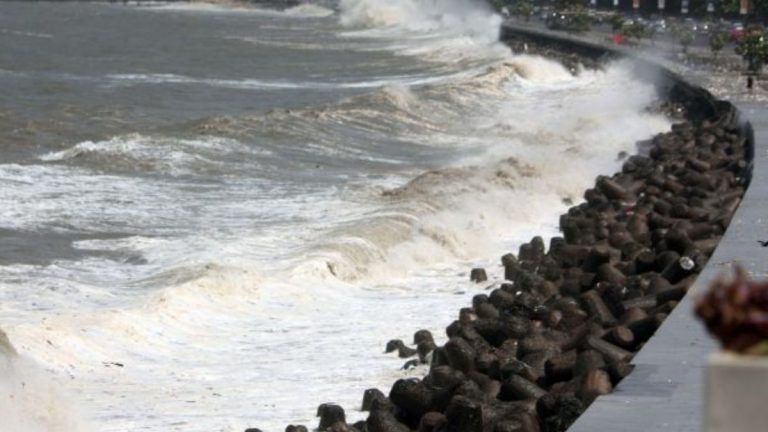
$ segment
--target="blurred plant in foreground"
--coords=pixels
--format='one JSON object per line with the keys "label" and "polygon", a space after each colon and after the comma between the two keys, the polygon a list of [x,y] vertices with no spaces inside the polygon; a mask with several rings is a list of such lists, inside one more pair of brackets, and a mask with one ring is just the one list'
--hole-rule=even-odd
{"label": "blurred plant in foreground", "polygon": [[721,279],[714,282],[707,293],[698,301],[694,311],[705,324],[710,333],[718,339],[725,350],[748,355],[768,355],[768,281],[757,281],[749,280],[745,271],[741,268],[737,268],[735,277],[729,282]]}

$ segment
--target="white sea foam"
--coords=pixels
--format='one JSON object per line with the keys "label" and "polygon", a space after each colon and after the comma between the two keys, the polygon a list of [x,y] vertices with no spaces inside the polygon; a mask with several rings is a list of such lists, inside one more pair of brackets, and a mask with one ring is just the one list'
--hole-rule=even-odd
{"label": "white sea foam", "polygon": [[18,30],[8,29],[4,28],[0,28],[0,34],[5,34],[9,35],[26,37],[37,38],[50,39],[54,37],[52,34],[31,32]]}
{"label": "white sea foam", "polygon": [[15,349],[10,343],[4,332],[0,328],[0,418],[2,418],[2,431],[7,432],[83,432],[91,430],[80,417],[80,414],[62,391],[60,379],[51,372],[42,370],[32,361],[25,357],[18,355]]}
{"label": "white sea foam", "polygon": [[40,156],[40,160],[48,162],[77,162],[99,167],[101,169],[136,172],[147,171],[159,172],[171,175],[182,175],[201,171],[222,170],[233,170],[236,161],[224,167],[220,159],[224,155],[269,155],[269,150],[249,148],[235,140],[213,137],[206,137],[199,139],[182,139],[146,136],[139,134],[130,134],[98,142],[86,141],[64,150],[52,152]]}
{"label": "white sea foam", "polygon": [[317,89],[324,90],[347,89],[365,89],[376,88],[388,85],[407,85],[411,86],[438,83],[450,80],[458,74],[453,74],[446,76],[426,76],[398,77],[356,81],[338,82],[306,82],[284,81],[272,81],[252,79],[206,79],[170,74],[114,74],[107,76],[111,85],[120,86],[143,84],[170,84],[203,85],[239,89]]}
{"label": "white sea foam", "polygon": [[470,0],[397,0],[384,2],[376,0],[340,0],[340,24],[355,30],[346,34],[357,37],[382,38],[392,40],[394,44],[389,47],[401,54],[421,57],[438,61],[445,61],[501,59],[509,56],[509,50],[498,42],[498,34],[501,22],[501,17],[492,12],[485,2]]}
{"label": "white sea foam", "polygon": [[199,13],[207,13],[254,14],[295,18],[324,18],[333,15],[335,12],[331,9],[317,4],[305,3],[282,10],[266,8],[260,7],[246,1],[232,0],[211,0],[209,1],[173,2],[162,2],[164,1],[150,2],[145,1],[137,2],[127,2],[128,5],[141,7],[159,11],[169,11]]}
{"label": "white sea foam", "polygon": [[285,15],[297,17],[315,18],[317,17],[321,18],[330,16],[336,13],[331,9],[318,5],[309,3],[305,3],[289,8],[284,11]]}

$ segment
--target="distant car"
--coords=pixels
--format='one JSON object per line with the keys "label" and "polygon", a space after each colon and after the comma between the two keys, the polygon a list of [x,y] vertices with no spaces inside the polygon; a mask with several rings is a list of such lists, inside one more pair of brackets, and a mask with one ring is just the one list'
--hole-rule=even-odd
{"label": "distant car", "polygon": [[745,29],[743,25],[738,23],[733,25],[729,33],[729,40],[733,42],[740,42],[744,38],[745,34]]}

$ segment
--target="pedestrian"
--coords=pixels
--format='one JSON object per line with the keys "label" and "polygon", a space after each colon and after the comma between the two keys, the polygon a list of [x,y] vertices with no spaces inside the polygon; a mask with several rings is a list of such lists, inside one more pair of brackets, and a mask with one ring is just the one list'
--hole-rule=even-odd
{"label": "pedestrian", "polygon": [[750,92],[753,90],[754,83],[754,79],[753,76],[749,75],[747,81],[747,87]]}

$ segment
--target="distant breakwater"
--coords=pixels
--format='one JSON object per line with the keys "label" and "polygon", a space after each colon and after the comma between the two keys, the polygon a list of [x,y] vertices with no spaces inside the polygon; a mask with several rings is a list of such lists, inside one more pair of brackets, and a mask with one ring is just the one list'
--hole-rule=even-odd
{"label": "distant breakwater", "polygon": [[[584,195],[585,202],[572,207],[560,219],[561,236],[552,238],[548,247],[539,235],[521,246],[517,254],[505,254],[500,260],[505,282],[488,293],[479,293],[446,329],[448,343],[436,347],[431,334],[422,330],[414,335],[415,350],[396,340],[387,346],[415,362],[430,362],[430,372],[422,379],[399,379],[387,394],[374,388],[365,392],[361,407],[371,413],[365,421],[347,425],[343,408],[329,402],[318,407],[319,430],[384,432],[433,431],[462,432],[549,432],[566,430],[598,396],[608,393],[633,370],[632,359],[689,290],[723,236],[750,182],[755,143],[750,124],[742,121],[734,106],[651,62],[635,59],[637,77],[655,83],[664,107],[681,116],[671,130],[637,146],[637,154],[627,157],[621,171],[609,177],[601,175]],[[501,38],[512,46],[526,45],[528,51],[591,67],[625,54],[617,50],[568,38],[504,27]],[[472,269],[471,278],[477,282],[485,282],[487,269]],[[301,432],[306,427],[290,425],[285,431]]]}

